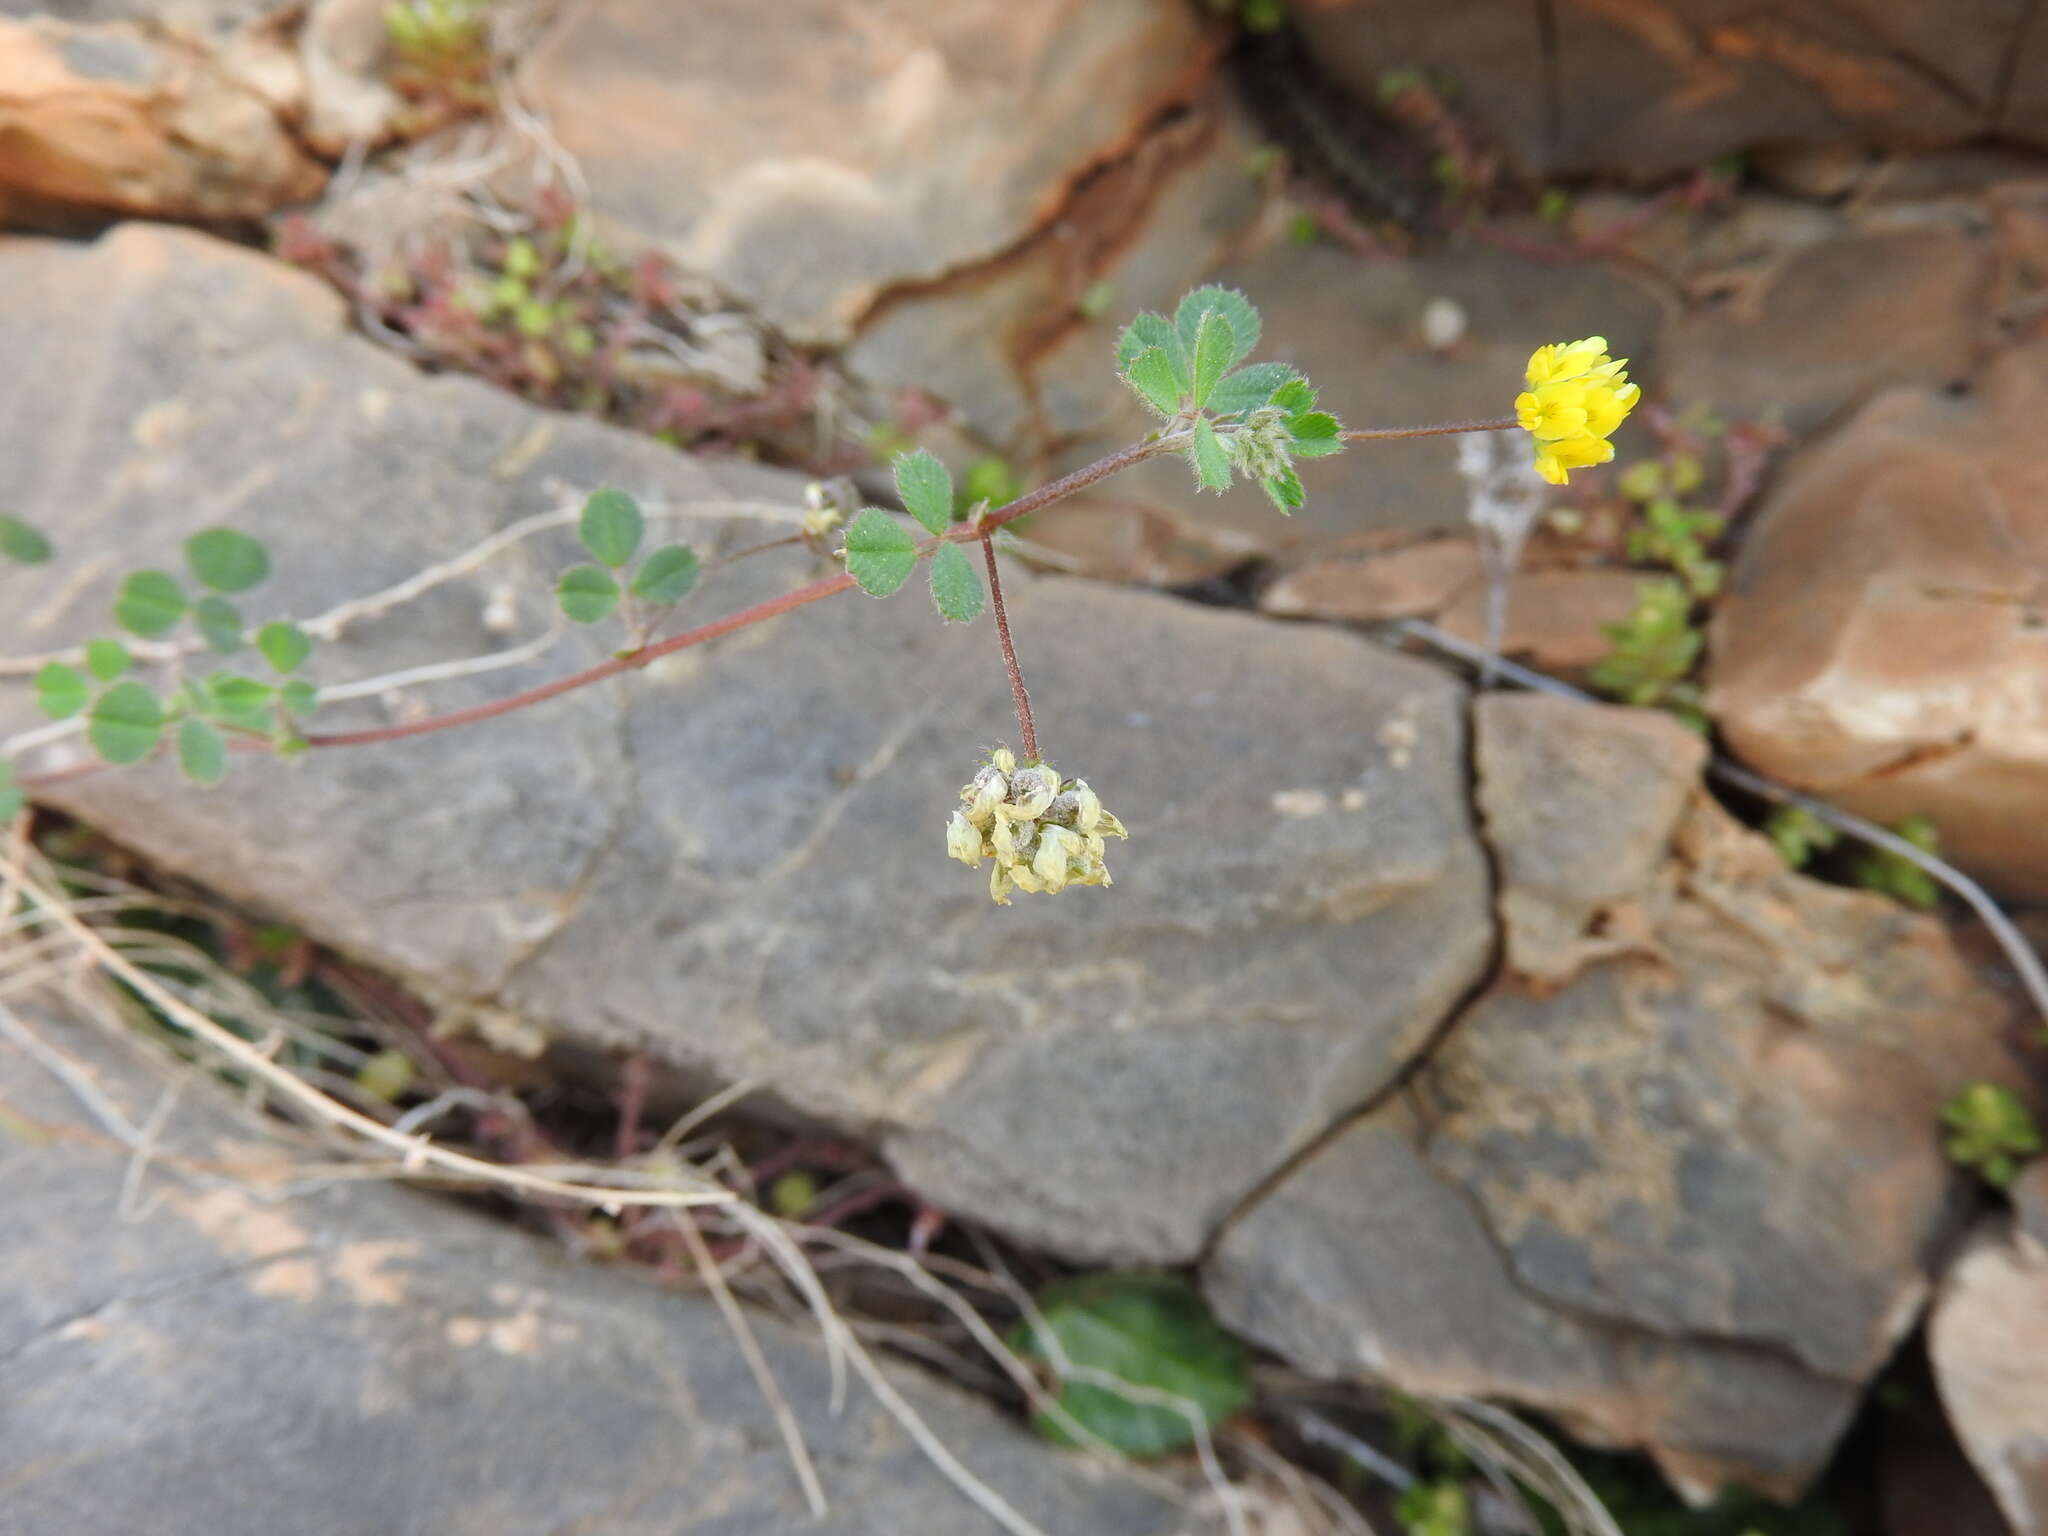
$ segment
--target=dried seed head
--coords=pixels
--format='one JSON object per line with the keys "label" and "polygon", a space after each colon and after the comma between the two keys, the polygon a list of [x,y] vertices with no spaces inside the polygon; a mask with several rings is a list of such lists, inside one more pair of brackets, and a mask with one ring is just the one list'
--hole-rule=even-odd
{"label": "dried seed head", "polygon": [[1106,837],[1128,837],[1122,823],[1105,809],[1096,793],[1081,780],[1063,781],[1049,764],[1018,766],[1013,753],[999,748],[961,791],[962,807],[954,812],[947,826],[948,855],[977,868],[984,857],[996,860],[990,879],[991,898],[1004,905],[1013,891],[1056,893],[1070,885],[1107,885],[1111,883],[1104,859]]}

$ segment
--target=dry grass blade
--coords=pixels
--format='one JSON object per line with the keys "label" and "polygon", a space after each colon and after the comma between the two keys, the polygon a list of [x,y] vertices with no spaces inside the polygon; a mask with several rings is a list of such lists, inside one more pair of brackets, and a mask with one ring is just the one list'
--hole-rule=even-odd
{"label": "dry grass blade", "polygon": [[419,1136],[406,1135],[342,1103],[271,1060],[264,1050],[216,1023],[123,955],[11,858],[0,856],[0,879],[37,905],[43,918],[69,934],[96,966],[110,973],[220,1057],[318,1120],[400,1154],[404,1172],[417,1176],[429,1172],[486,1183],[520,1195],[551,1197],[614,1211],[633,1206],[672,1207],[727,1203],[734,1198],[728,1191],[637,1188],[574,1183],[548,1178],[453,1151]]}
{"label": "dry grass blade", "polygon": [[1568,1536],[1624,1536],[1619,1527],[1574,1467],[1548,1440],[1513,1415],[1490,1404],[1469,1398],[1424,1404],[1450,1437],[1497,1485],[1506,1478],[1532,1491],[1548,1503],[1565,1523]]}
{"label": "dry grass blade", "polygon": [[672,1212],[669,1219],[683,1238],[699,1274],[714,1299],[773,1415],[797,1474],[813,1518],[824,1518],[829,1507],[796,1418],[783,1394],[747,1320],[696,1225],[687,1215]]}

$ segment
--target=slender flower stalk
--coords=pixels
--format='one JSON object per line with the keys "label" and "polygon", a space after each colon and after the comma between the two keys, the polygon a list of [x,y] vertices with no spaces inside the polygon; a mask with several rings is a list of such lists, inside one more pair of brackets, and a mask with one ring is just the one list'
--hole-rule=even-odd
{"label": "slender flower stalk", "polygon": [[1028,692],[1024,682],[1011,635],[992,536],[984,534],[981,539],[989,586],[991,604],[1000,646],[1012,692],[1026,762],[1038,762],[1040,755]]}
{"label": "slender flower stalk", "polygon": [[1374,441],[1481,432],[1509,430],[1519,425],[1518,419],[1504,418],[1399,428],[1356,428],[1344,430],[1338,434],[1341,441]]}

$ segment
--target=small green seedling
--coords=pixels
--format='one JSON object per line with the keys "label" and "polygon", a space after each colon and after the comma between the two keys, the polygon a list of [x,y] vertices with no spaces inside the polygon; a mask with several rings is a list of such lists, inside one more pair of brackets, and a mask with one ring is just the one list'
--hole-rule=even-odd
{"label": "small green seedling", "polygon": [[1940,1119],[1950,1131],[1943,1144],[1949,1158],[1961,1167],[1973,1169],[1987,1182],[2001,1189],[2010,1185],[2024,1160],[2042,1151],[2042,1136],[2025,1104],[2008,1087],[1988,1082],[1974,1082],[1962,1088],[1943,1105]]}

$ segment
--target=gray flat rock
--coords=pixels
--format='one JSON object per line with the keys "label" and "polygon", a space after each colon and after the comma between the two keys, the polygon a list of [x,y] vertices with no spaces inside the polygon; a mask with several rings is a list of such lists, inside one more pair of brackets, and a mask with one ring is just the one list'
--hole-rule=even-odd
{"label": "gray flat rock", "polygon": [[1405,1089],[1326,1144],[1226,1233],[1208,1269],[1210,1293],[1228,1322],[1311,1370],[1373,1372],[1408,1390],[1506,1396],[1556,1414],[1591,1439],[1646,1448],[1680,1487],[1703,1495],[1731,1481],[1788,1497],[1822,1467],[1866,1384],[1912,1325],[1931,1289],[1931,1267],[1968,1209],[1969,1185],[1941,1153],[1939,1105],[1960,1083],[1979,1078],[2025,1083],[2007,1044],[2011,1005],[1971,974],[1939,923],[1869,894],[1827,887],[1788,872],[1772,847],[1686,784],[1701,758],[1700,743],[1670,718],[1540,697],[1494,695],[1476,708],[1480,809],[1499,862],[1509,970],[1472,1003]]}
{"label": "gray flat rock", "polygon": [[[1484,868],[1464,795],[1462,691],[1441,673],[1346,636],[1061,580],[1016,576],[1011,609],[1051,760],[1090,781],[1135,833],[1110,851],[1116,886],[992,906],[981,878],[944,858],[944,822],[982,752],[1015,731],[990,626],[946,631],[919,596],[837,598],[638,673],[472,729],[241,767],[217,794],[186,787],[167,763],[73,781],[50,797],[155,859],[401,975],[447,1009],[518,1019],[559,1041],[639,1050],[717,1078],[754,1078],[771,1098],[880,1142],[929,1199],[1081,1258],[1186,1260],[1239,1199],[1402,1069],[1484,967],[1491,943]],[[742,465],[701,463],[585,420],[543,413],[465,379],[429,378],[346,333],[338,301],[307,278],[195,234],[130,227],[89,248],[23,241],[0,249],[0,292],[36,294],[36,304],[0,306],[0,454],[18,467],[14,508],[58,539],[65,585],[0,610],[0,649],[48,647],[94,634],[124,568],[179,564],[178,542],[197,527],[227,521],[267,538],[278,575],[256,596],[304,619],[460,552],[494,529],[610,482],[630,490],[709,553],[787,530],[801,498],[798,481]],[[323,684],[493,651],[543,628],[555,572],[579,557],[566,535],[536,541],[321,650],[313,666]],[[818,569],[795,553],[714,572],[686,612],[697,621],[788,590]],[[612,636],[573,635],[530,668],[436,684],[430,708],[473,704],[597,659]],[[379,724],[422,707],[417,695],[323,709],[318,725]],[[31,724],[34,706],[19,692],[0,700],[0,725]],[[518,617],[510,634],[486,625],[495,601]]]}
{"label": "gray flat rock", "polygon": [[[122,1204],[131,1155],[14,1042],[0,1037],[0,1174],[9,1192],[10,1260],[0,1271],[0,1480],[9,1532],[78,1536],[145,1530],[172,1536],[557,1536],[570,1531],[620,1536],[979,1536],[1001,1528],[948,1487],[873,1396],[857,1384],[835,1416],[825,1349],[816,1338],[764,1316],[753,1327],[814,1455],[831,1513],[813,1523],[767,1406],[713,1302],[569,1259],[508,1225],[412,1191],[360,1182],[292,1196],[287,1148],[200,1083],[188,1083],[131,1208]],[[1042,1443],[966,1394],[907,1369],[890,1368],[893,1383],[970,1469],[1044,1530],[1066,1536],[1164,1536],[1187,1529],[1175,1501]],[[79,1062],[135,1124],[147,1120],[166,1087],[165,1070],[90,1027],[32,1015],[30,1028]]]}

